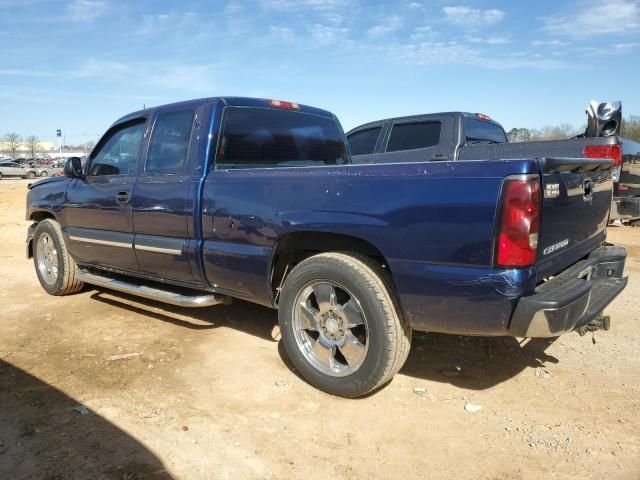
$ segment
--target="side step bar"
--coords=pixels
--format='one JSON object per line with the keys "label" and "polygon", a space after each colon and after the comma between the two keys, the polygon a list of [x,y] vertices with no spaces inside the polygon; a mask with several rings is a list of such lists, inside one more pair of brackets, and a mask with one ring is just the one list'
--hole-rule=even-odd
{"label": "side step bar", "polygon": [[91,273],[83,270],[79,270],[76,275],[79,280],[86,283],[153,300],[173,305],[184,307],[207,307],[223,303],[228,304],[230,299],[227,297],[214,296],[214,294],[186,295],[141,285],[130,283]]}

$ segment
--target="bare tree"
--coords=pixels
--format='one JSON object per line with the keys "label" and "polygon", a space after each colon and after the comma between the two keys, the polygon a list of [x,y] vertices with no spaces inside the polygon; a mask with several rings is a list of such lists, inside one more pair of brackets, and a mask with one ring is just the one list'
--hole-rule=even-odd
{"label": "bare tree", "polygon": [[640,116],[629,116],[622,121],[622,127],[621,136],[635,141],[640,142]]}
{"label": "bare tree", "polygon": [[20,135],[16,133],[12,132],[13,133],[8,133],[3,136],[3,145],[6,152],[10,154],[11,158],[15,160],[20,143],[22,139]]}
{"label": "bare tree", "polygon": [[526,128],[514,128],[507,133],[510,143],[525,142],[530,141],[531,137],[530,131]]}
{"label": "bare tree", "polygon": [[40,149],[41,148],[39,139],[36,136],[32,135],[25,139],[25,145],[30,153],[31,158],[35,160],[36,156],[36,155]]}
{"label": "bare tree", "polygon": [[531,135],[529,140],[534,141],[562,140],[570,138],[580,133],[581,133],[572,126],[568,124],[563,124],[556,126],[545,126],[539,129],[534,129],[530,130]]}

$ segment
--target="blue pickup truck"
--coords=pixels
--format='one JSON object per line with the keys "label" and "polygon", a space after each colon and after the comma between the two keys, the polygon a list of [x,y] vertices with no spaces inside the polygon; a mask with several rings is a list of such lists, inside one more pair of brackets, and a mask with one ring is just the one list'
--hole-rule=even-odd
{"label": "blue pickup truck", "polygon": [[79,292],[85,283],[182,306],[207,307],[239,298],[278,309],[282,340],[295,368],[313,385],[336,396],[359,397],[390,381],[408,357],[412,331],[494,336],[549,337],[607,327],[601,312],[625,288],[625,249],[605,242],[612,192],[611,159],[560,158],[372,164],[353,164],[338,119],[327,111],[284,101],[226,97],[195,100],[135,112],[116,121],[97,144],[84,166],[74,157],[65,164],[65,176],[40,180],[29,187],[26,218],[33,222],[28,231],[27,249],[42,287],[53,296]]}

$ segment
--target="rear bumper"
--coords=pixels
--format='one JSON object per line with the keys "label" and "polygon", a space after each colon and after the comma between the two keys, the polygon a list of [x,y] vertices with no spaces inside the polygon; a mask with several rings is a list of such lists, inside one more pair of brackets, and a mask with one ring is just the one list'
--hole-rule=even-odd
{"label": "rear bumper", "polygon": [[615,197],[613,200],[611,219],[633,219],[640,218],[640,197]]}
{"label": "rear bumper", "polygon": [[510,335],[520,337],[552,337],[567,333],[589,323],[600,314],[603,310],[627,285],[628,277],[622,277],[627,253],[623,247],[615,246],[605,246],[594,251],[584,260],[578,262],[547,282],[538,286],[533,295],[523,297],[518,301],[509,326]]}

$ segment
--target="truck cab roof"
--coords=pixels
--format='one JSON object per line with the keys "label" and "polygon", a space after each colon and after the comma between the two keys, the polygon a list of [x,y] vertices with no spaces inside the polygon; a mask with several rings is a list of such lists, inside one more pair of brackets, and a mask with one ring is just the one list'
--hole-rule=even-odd
{"label": "truck cab roof", "polygon": [[412,115],[397,117],[392,117],[366,123],[353,128],[348,133],[348,134],[355,131],[370,128],[386,122],[409,122],[440,118],[448,116],[450,117],[467,118],[484,121],[496,125],[504,130],[503,126],[498,122],[483,114],[457,111],[452,111],[448,112],[442,112]]}
{"label": "truck cab roof", "polygon": [[[206,97],[156,106],[136,111],[123,116],[114,122],[111,126],[137,118],[149,116],[156,111],[193,107],[194,108],[206,104],[221,102],[226,106],[266,108],[271,108],[275,109],[279,108],[268,103],[274,100],[260,98],[228,96],[220,96],[218,97]],[[305,113],[313,114],[325,117],[336,118],[331,112],[321,109],[297,103],[293,103],[298,107],[295,110]]]}

